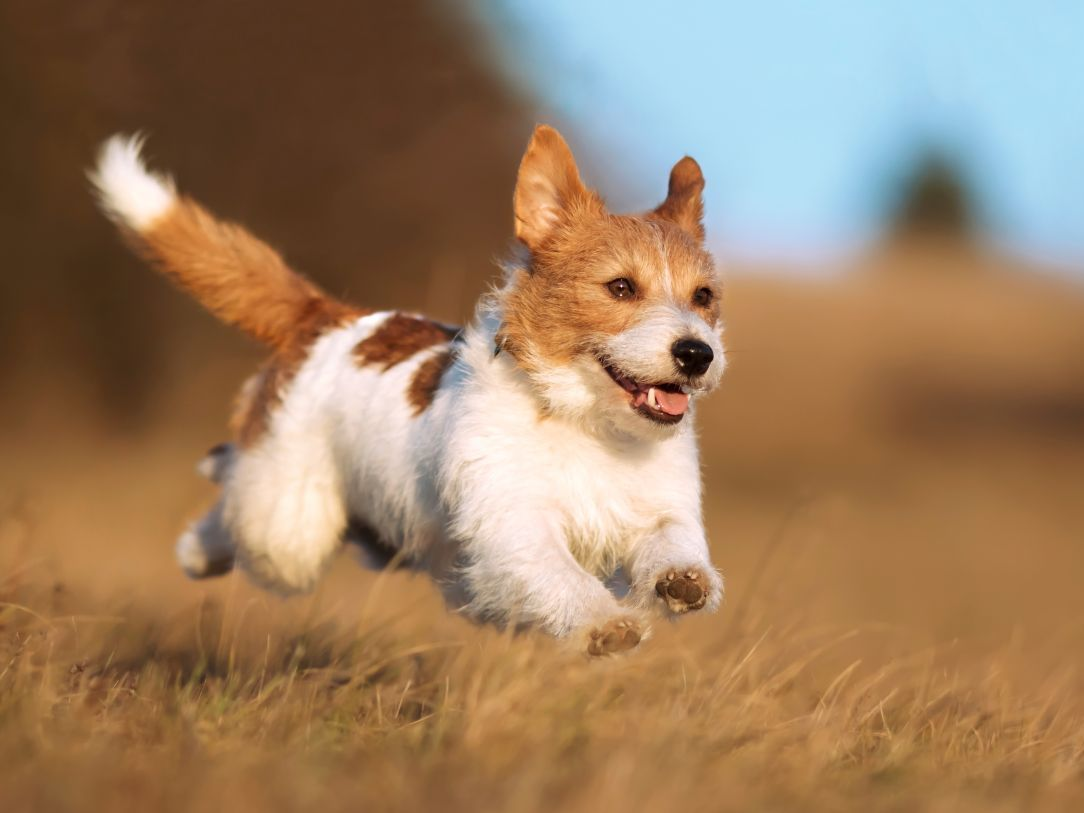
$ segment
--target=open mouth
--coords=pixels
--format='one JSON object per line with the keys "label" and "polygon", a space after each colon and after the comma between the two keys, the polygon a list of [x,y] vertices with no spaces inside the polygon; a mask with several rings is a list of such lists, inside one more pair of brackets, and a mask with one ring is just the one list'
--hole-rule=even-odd
{"label": "open mouth", "polygon": [[666,424],[675,424],[681,421],[689,406],[690,397],[679,385],[667,382],[652,384],[643,384],[634,380],[608,364],[602,363],[603,367],[616,384],[626,391],[630,399],[630,406],[641,415],[656,422]]}

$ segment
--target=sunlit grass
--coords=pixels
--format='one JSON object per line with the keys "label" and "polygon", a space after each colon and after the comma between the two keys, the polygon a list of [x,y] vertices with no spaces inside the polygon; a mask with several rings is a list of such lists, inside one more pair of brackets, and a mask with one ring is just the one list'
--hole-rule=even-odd
{"label": "sunlit grass", "polygon": [[97,615],[81,600],[26,575],[5,584],[0,611],[0,754],[4,805],[84,809],[89,798],[146,809],[179,809],[229,798],[278,809],[314,806],[348,809],[390,805],[466,809],[484,798],[487,809],[596,809],[600,803],[633,807],[740,807],[745,804],[886,804],[948,793],[975,809],[1009,800],[1026,804],[1084,790],[1084,727],[1071,675],[1056,675],[1026,691],[1017,689],[1003,671],[999,653],[952,668],[937,650],[913,652],[877,664],[844,657],[866,633],[765,627],[753,620],[688,646],[670,637],[628,658],[594,663],[541,639],[467,628],[456,640],[437,639],[421,627],[373,625],[357,629],[318,617],[277,628],[248,613],[196,605],[165,619],[149,608],[106,602]]}

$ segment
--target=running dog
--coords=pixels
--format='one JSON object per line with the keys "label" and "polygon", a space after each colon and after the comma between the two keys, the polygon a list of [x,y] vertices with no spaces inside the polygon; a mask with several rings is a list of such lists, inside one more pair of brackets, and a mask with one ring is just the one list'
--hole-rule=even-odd
{"label": "running dog", "polygon": [[[452,604],[480,620],[538,628],[600,656],[631,649],[648,636],[650,616],[714,611],[722,600],[722,579],[710,561],[701,514],[701,482],[692,414],[699,399],[717,386],[725,366],[720,315],[720,279],[704,243],[701,169],[689,156],[674,165],[665,202],[645,214],[616,215],[583,183],[572,153],[556,129],[537,127],[520,165],[512,203],[517,255],[507,263],[502,284],[480,302],[471,325],[461,330],[408,312],[368,310],[337,301],[287,266],[276,252],[240,226],[218,220],[195,201],[178,194],[172,179],[145,169],[139,139],[116,136],[105,142],[91,176],[103,208],[139,253],[217,316],[270,348],[270,359],[242,388],[232,420],[233,442],[216,448],[201,469],[221,486],[220,500],[178,541],[177,556],[187,574],[197,578],[225,573],[237,565],[262,586],[284,593],[310,590],[346,538],[432,575]],[[603,583],[619,572],[628,588],[620,599]]]}

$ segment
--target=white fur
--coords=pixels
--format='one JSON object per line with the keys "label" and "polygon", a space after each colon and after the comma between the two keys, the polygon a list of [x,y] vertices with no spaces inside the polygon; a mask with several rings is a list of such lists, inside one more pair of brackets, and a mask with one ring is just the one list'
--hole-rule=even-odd
{"label": "white fur", "polygon": [[661,304],[650,309],[632,326],[618,334],[602,341],[603,351],[607,359],[623,372],[640,381],[665,381],[673,376],[673,360],[670,350],[673,343],[680,339],[696,339],[707,343],[713,351],[714,360],[706,373],[696,383],[691,391],[704,392],[712,390],[718,383],[725,369],[725,357],[720,333],[712,329],[694,313],[671,304]]}
{"label": "white fur", "polygon": [[97,167],[88,175],[98,192],[102,208],[117,222],[137,231],[145,230],[172,207],[176,199],[176,192],[172,178],[149,172],[145,167],[141,157],[142,139],[139,135],[131,136],[114,135],[104,143],[99,153]]}

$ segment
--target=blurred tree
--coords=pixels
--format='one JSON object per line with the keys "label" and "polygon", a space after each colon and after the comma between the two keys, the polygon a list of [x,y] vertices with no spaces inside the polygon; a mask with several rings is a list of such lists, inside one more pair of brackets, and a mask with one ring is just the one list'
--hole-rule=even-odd
{"label": "blurred tree", "polygon": [[962,243],[972,241],[977,230],[977,219],[969,188],[957,163],[944,151],[934,148],[928,148],[920,154],[904,177],[893,213],[889,221],[889,238],[914,238],[933,237],[943,239],[948,238]]}

